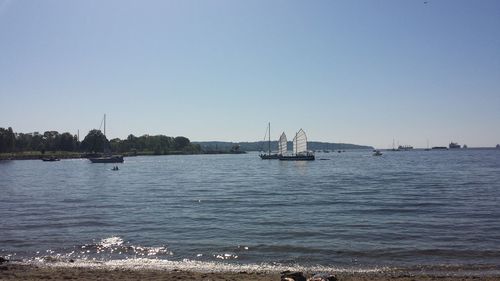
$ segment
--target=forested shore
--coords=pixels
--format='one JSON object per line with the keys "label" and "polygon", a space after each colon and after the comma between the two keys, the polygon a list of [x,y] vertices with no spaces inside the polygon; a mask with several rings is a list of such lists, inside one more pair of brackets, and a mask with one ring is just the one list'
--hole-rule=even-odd
{"label": "forested shore", "polygon": [[37,159],[42,157],[53,156],[60,158],[79,158],[89,154],[97,154],[106,152],[113,153],[119,153],[126,156],[139,155],[158,155],[181,154],[197,154],[202,153],[200,145],[191,143],[189,139],[183,136],[173,137],[162,135],[143,135],[138,137],[131,134],[125,139],[116,138],[109,140],[106,137],[100,130],[92,129],[81,142],[77,136],[68,132],[60,133],[56,131],[46,131],[42,133],[37,132],[29,133],[17,133],[10,127],[6,129],[0,127],[0,159]]}

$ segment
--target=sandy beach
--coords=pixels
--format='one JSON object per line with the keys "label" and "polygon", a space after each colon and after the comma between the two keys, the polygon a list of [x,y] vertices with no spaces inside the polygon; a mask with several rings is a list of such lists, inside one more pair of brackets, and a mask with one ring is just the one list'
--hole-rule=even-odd
{"label": "sandy beach", "polygon": [[[257,281],[270,280],[281,280],[281,275],[277,272],[203,272],[176,270],[146,269],[126,269],[122,268],[110,269],[82,267],[54,267],[19,264],[5,264],[0,266],[0,280],[207,280],[215,281],[222,280],[238,280],[245,281],[253,280]],[[463,275],[459,272],[440,275],[419,274],[400,272],[366,273],[354,273],[344,272],[338,273],[332,272],[331,274],[335,276],[337,280],[353,281],[376,280],[399,280],[403,281],[424,280],[438,280],[442,281],[453,280],[500,280],[500,275],[492,276],[470,275]],[[304,276],[308,278],[312,277],[313,273],[305,273]]]}

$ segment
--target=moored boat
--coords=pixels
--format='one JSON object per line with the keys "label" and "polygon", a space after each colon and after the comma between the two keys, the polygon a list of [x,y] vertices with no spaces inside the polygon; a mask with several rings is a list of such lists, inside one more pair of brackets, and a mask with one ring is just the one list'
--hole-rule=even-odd
{"label": "moored boat", "polygon": [[123,156],[119,155],[108,155],[110,156],[105,156],[93,158],[87,158],[93,163],[123,163],[124,161]]}
{"label": "moored boat", "polygon": [[51,157],[45,157],[41,159],[41,160],[45,162],[49,162],[60,161],[60,159],[54,156],[49,156]]}
{"label": "moored boat", "polygon": [[270,123],[268,123],[268,127],[266,132],[266,136],[264,137],[268,136],[268,153],[262,153],[259,155],[261,159],[265,160],[278,159],[279,157],[279,155],[275,153],[276,154],[272,154],[271,152],[271,148],[270,129]]}
{"label": "moored boat", "polygon": [[399,145],[397,150],[400,151],[404,151],[413,150],[413,146],[407,145]]}
{"label": "moored boat", "polygon": [[296,134],[293,140],[293,154],[291,155],[281,154],[279,158],[279,160],[284,161],[310,161],[315,160],[315,156],[312,152],[307,150],[307,137],[305,133],[301,128]]}
{"label": "moored boat", "polygon": [[95,157],[90,157],[88,158],[91,163],[123,163],[124,159],[122,155],[111,155],[110,153],[106,153],[106,118],[106,114],[104,114],[104,142],[103,149],[105,152],[103,156]]}

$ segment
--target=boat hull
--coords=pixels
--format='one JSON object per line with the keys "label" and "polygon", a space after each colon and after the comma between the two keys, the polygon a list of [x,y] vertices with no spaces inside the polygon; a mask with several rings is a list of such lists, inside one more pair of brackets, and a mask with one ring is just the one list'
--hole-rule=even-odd
{"label": "boat hull", "polygon": [[261,154],[259,155],[261,159],[266,160],[279,159],[279,155],[277,154]]}
{"label": "boat hull", "polygon": [[113,156],[109,157],[105,157],[89,158],[89,160],[93,163],[123,163],[124,161],[123,156]]}
{"label": "boat hull", "polygon": [[56,158],[42,158],[42,161],[47,162],[61,161],[59,160],[61,159]]}
{"label": "boat hull", "polygon": [[297,155],[295,156],[283,156],[279,157],[279,160],[282,161],[311,161],[315,160],[315,156],[313,155]]}

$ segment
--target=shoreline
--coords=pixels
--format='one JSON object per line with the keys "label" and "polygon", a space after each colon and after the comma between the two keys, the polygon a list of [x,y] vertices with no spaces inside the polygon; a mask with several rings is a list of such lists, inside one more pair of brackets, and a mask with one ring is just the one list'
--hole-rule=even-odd
{"label": "shoreline", "polygon": [[[51,153],[46,152],[45,154],[37,153],[6,153],[0,154],[0,161],[19,160],[41,160],[42,158],[53,157],[60,159],[84,159],[89,158],[83,153],[73,153],[75,152],[63,153],[59,152]],[[241,152],[219,151],[207,151],[205,152],[196,153],[184,152],[175,152],[163,154],[155,154],[152,152],[128,153],[116,153],[125,157],[148,156],[157,156],[180,155],[214,155],[237,154],[245,154],[248,152]]]}
{"label": "shoreline", "polygon": [[[225,280],[260,281],[281,280],[281,272],[261,271],[211,271],[176,269],[176,268],[165,269],[160,268],[128,267],[93,267],[74,265],[76,266],[58,266],[42,264],[8,263],[0,265],[0,280],[39,280],[43,279],[58,280],[118,280],[122,281],[133,280]],[[493,275],[472,274],[456,269],[445,274],[415,272],[411,272],[402,270],[392,270],[376,272],[351,272],[347,271],[333,272],[328,272],[326,276],[335,276],[335,280],[344,281],[391,280],[400,281],[423,280],[439,280],[443,281],[454,280],[500,280],[500,273]],[[315,272],[303,272],[304,276],[309,279],[315,275]]]}

